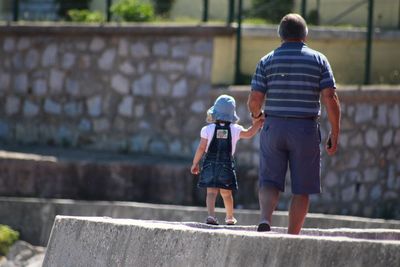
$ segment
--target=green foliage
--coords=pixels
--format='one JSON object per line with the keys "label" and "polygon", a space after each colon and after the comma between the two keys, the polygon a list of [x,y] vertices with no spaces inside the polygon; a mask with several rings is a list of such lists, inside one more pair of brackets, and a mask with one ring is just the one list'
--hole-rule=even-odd
{"label": "green foliage", "polygon": [[163,17],[169,17],[170,13],[170,12],[175,1],[176,0],[152,0],[154,8],[156,14]]}
{"label": "green foliage", "polygon": [[120,17],[123,21],[134,22],[141,22],[150,21],[154,19],[154,10],[152,4],[141,3],[136,0],[122,0],[116,3],[111,6],[111,11],[115,16]]}
{"label": "green foliage", "polygon": [[73,9],[68,11],[68,15],[71,21],[76,22],[104,22],[105,20],[104,16],[101,12],[97,11],[92,11],[85,9],[81,10],[77,9]]}
{"label": "green foliage", "polygon": [[291,12],[294,4],[294,0],[252,0],[252,7],[250,13],[252,16],[262,18],[273,23],[279,23],[282,17],[287,14]]}
{"label": "green foliage", "polygon": [[247,85],[251,83],[252,75],[251,75],[240,73],[237,78],[236,85]]}
{"label": "green foliage", "polygon": [[318,10],[314,9],[310,11],[307,17],[307,23],[311,25],[319,25],[319,20],[320,22]]}
{"label": "green foliage", "polygon": [[0,225],[0,255],[1,255],[5,256],[8,252],[9,248],[14,244],[15,240],[16,242],[19,238],[19,233],[16,231],[15,231],[8,226],[4,225]]}
{"label": "green foliage", "polygon": [[89,5],[92,0],[56,0],[56,3],[57,1],[59,5],[59,9],[58,13],[62,18],[69,19],[68,15],[68,11],[72,9],[89,9]]}

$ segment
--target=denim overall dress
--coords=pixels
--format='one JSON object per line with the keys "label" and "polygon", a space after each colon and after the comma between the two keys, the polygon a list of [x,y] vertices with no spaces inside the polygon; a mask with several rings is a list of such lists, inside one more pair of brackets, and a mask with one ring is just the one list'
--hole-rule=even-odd
{"label": "denim overall dress", "polygon": [[198,186],[203,188],[208,187],[219,188],[231,190],[238,190],[234,161],[232,154],[232,138],[231,134],[230,123],[215,123],[216,125],[212,140],[209,146],[208,151],[205,156],[200,174]]}

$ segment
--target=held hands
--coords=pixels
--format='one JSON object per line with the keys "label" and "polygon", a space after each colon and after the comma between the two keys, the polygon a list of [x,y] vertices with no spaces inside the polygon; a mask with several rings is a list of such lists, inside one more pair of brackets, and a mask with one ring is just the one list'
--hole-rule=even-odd
{"label": "held hands", "polygon": [[251,112],[250,116],[251,114],[251,121],[253,125],[253,127],[257,129],[258,131],[261,128],[264,123],[265,118],[264,113],[262,110],[257,116],[254,116]]}
{"label": "held hands", "polygon": [[265,112],[261,111],[260,112],[258,115],[254,116],[252,112],[251,115],[252,123],[252,127],[256,128],[258,130],[262,128],[265,118],[264,113]]}
{"label": "held hands", "polygon": [[255,120],[253,118],[253,127],[257,129],[258,131],[261,127],[262,128],[264,122],[264,118]]}
{"label": "held hands", "polygon": [[259,114],[255,115],[253,113],[249,114],[251,115],[252,123],[254,125],[256,124],[254,123],[261,121],[263,124],[265,117],[263,116],[264,114],[263,110],[262,112],[261,110]]}
{"label": "held hands", "polygon": [[199,164],[192,164],[191,169],[191,173],[195,175],[199,174]]}
{"label": "held hands", "polygon": [[329,156],[333,156],[336,152],[337,150],[338,140],[338,136],[331,133],[330,132],[327,141],[325,145],[325,148]]}

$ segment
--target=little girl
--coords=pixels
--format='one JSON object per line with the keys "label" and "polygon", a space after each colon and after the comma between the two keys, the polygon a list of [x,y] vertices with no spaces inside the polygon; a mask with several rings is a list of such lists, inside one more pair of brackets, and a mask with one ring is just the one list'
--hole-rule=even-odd
{"label": "little girl", "polygon": [[204,153],[206,153],[204,159],[200,175],[198,186],[203,188],[207,188],[206,203],[208,212],[208,216],[205,223],[209,224],[218,225],[218,221],[215,215],[215,203],[218,192],[222,196],[226,212],[225,224],[230,225],[234,225],[237,221],[233,215],[233,201],[232,190],[238,190],[237,182],[233,156],[236,146],[237,141],[241,138],[252,138],[262,126],[263,121],[259,120],[247,130],[237,123],[239,119],[235,110],[236,106],[234,97],[226,95],[221,95],[216,100],[213,106],[207,112],[207,120],[208,124],[201,129],[201,139],[193,160],[191,171],[192,174],[199,174],[199,163]]}

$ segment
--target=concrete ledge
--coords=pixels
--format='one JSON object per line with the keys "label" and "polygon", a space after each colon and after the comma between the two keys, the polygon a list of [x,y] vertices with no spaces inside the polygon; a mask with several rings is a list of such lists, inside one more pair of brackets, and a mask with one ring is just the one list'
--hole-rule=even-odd
{"label": "concrete ledge", "polygon": [[248,228],[242,229],[238,228],[216,227],[192,223],[170,223],[158,221],[123,220],[119,219],[84,217],[69,217],[57,216],[52,231],[43,266],[185,266],[359,266],[396,266],[400,260],[400,241],[363,240],[351,238],[344,236],[313,236],[309,235],[291,236],[279,233],[276,229],[269,233],[260,233]]}
{"label": "concrete ledge", "polygon": [[[36,245],[46,245],[56,215],[85,216],[106,216],[116,218],[142,219],[149,220],[178,221],[190,221],[203,222],[207,214],[205,207],[150,204],[146,203],[130,202],[86,201],[51,199],[21,198],[14,198],[0,197],[0,224],[6,224],[20,231],[22,239]],[[322,229],[337,228],[382,229],[378,231],[390,231],[385,229],[400,229],[400,221],[344,216],[309,213],[305,222],[305,228],[315,228]],[[235,209],[235,216],[238,220],[239,227],[247,227],[254,228],[259,221],[259,211],[255,210]],[[287,212],[276,211],[273,216],[273,226],[282,227],[287,227],[288,219]],[[217,216],[220,221],[223,221],[225,214],[223,208],[216,208]],[[365,231],[363,235],[367,235]]]}
{"label": "concrete ledge", "polygon": [[[37,150],[27,151],[9,151],[0,149],[0,196],[55,198],[94,200],[116,200],[192,205],[196,203],[195,193],[197,179],[189,172],[190,160],[176,159],[159,156],[131,155],[97,151],[85,151],[78,149],[69,149],[42,147]],[[160,180],[161,175],[164,179]]]}
{"label": "concrete ledge", "polygon": [[[103,35],[112,34],[118,34],[125,35],[129,34],[140,35],[164,35],[185,36],[189,35],[200,36],[232,36],[236,33],[237,25],[233,24],[229,26],[223,24],[211,25],[201,23],[192,25],[175,23],[165,23],[161,25],[150,23],[96,23],[88,24],[76,23],[54,22],[49,23],[43,22],[29,22],[29,24],[22,22],[0,23],[0,33],[35,34],[44,32],[47,34],[99,34]],[[339,39],[346,40],[365,40],[367,31],[367,28],[356,28],[327,27],[309,26],[309,35],[312,39],[321,40]],[[264,37],[277,38],[277,31],[278,25],[243,25],[242,31],[244,36],[255,37]],[[400,40],[400,31],[389,31],[376,28],[374,32],[374,40],[384,40],[393,41]]]}
{"label": "concrete ledge", "polygon": [[[367,29],[365,28],[353,27],[355,28],[335,27],[327,27],[309,26],[309,37],[314,40],[329,40],[333,39],[346,40],[366,40]],[[279,25],[243,25],[243,35],[250,37],[261,37],[278,38],[277,29]],[[376,28],[373,33],[374,40],[387,40],[394,41],[400,39],[400,31],[389,31],[383,30]]]}
{"label": "concrete ledge", "polygon": [[118,23],[96,24],[67,23],[55,22],[48,23],[38,22],[29,22],[29,24],[21,22],[13,23],[0,23],[0,34],[8,33],[21,34],[38,34],[42,33],[58,35],[78,34],[91,35],[95,34],[100,35],[116,34],[127,35],[143,35],[147,36],[156,35],[187,36],[206,36],[210,37],[215,36],[232,36],[235,32],[235,28],[227,26],[217,25],[201,25],[173,24],[166,24],[160,25],[144,23]]}
{"label": "concrete ledge", "polygon": [[[400,99],[400,86],[396,85],[370,85],[366,86],[350,85],[338,85],[337,93],[338,93],[341,102],[348,103],[353,103],[356,101],[361,101],[365,103],[380,103],[384,102],[388,104],[394,104],[399,103]],[[213,90],[211,94],[211,100],[222,93],[227,93],[231,94],[241,101],[245,101],[247,98],[250,91],[250,86],[246,85],[241,86],[230,86],[226,89]]]}

